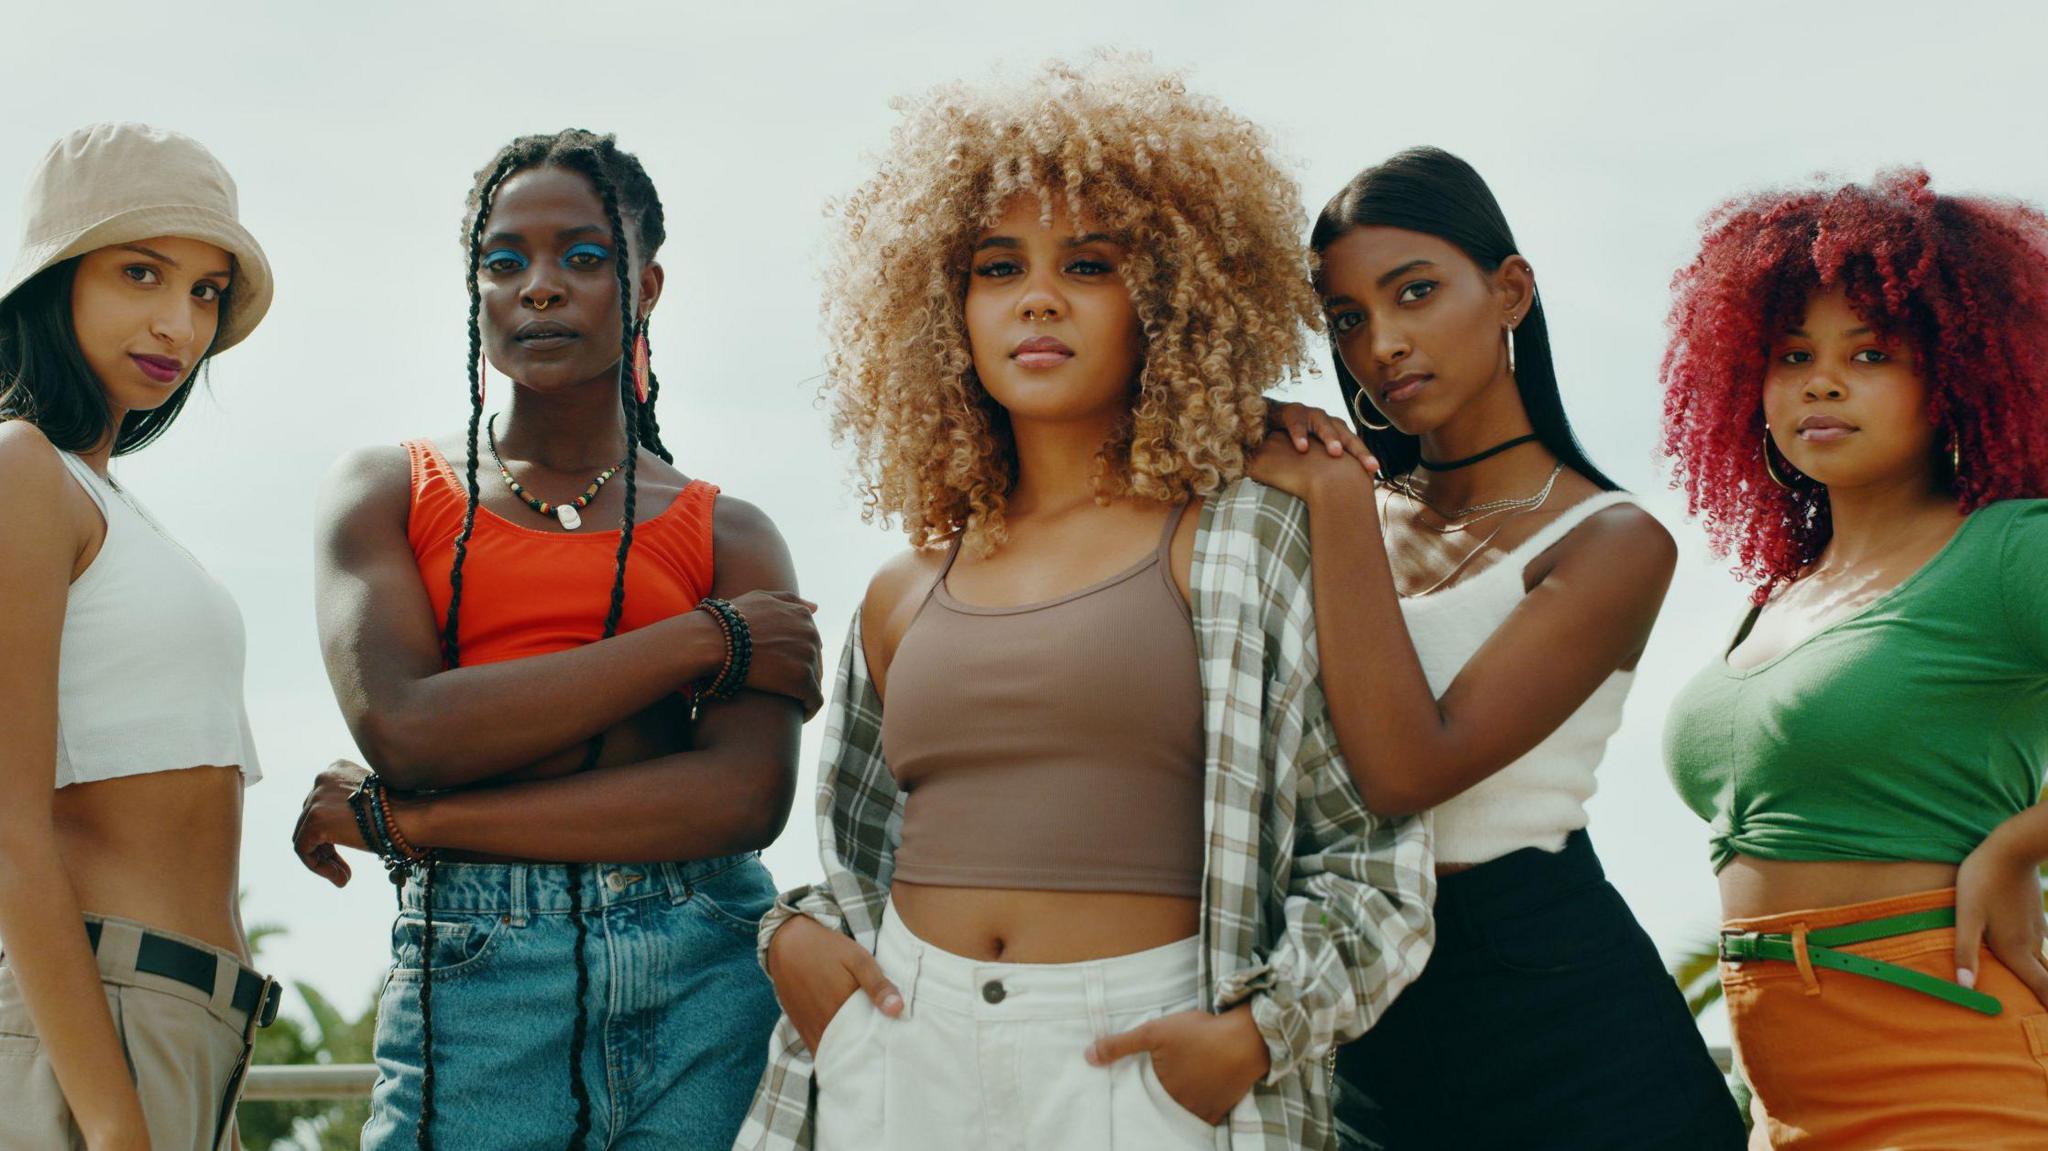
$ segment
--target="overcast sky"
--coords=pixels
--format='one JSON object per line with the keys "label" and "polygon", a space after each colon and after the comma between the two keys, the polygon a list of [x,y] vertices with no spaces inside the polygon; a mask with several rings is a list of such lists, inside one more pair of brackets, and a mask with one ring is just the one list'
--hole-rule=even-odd
{"label": "overcast sky", "polygon": [[[473,173],[507,137],[571,125],[611,131],[650,168],[668,209],[667,290],[653,320],[664,434],[680,466],[764,507],[783,529],[834,656],[868,575],[901,538],[863,523],[815,398],[821,362],[816,273],[825,198],[850,190],[888,139],[891,96],[1104,46],[1146,50],[1266,127],[1316,207],[1358,169],[1412,143],[1459,152],[1490,181],[1543,285],[1566,406],[1592,456],[1671,525],[1685,557],[1592,803],[1593,835],[1613,879],[1667,952],[1712,932],[1716,910],[1703,829],[1665,782],[1658,741],[1668,700],[1730,627],[1743,591],[1700,544],[1654,455],[1659,408],[1656,378],[1670,273],[1691,254],[1701,215],[1736,191],[1824,172],[1862,179],[1881,167],[1924,163],[1940,188],[2048,199],[2048,107],[2038,83],[2048,21],[2032,3],[1518,3],[1030,3],[517,3],[35,4],[10,10],[0,125],[0,234],[11,248],[20,226],[17,191],[52,140],[94,119],[137,119],[196,135],[238,178],[245,220],[267,249],[277,276],[276,304],[252,340],[226,355],[169,436],[116,470],[238,596],[250,630],[248,697],[267,780],[250,792],[244,855],[248,919],[290,928],[265,954],[276,975],[309,981],[353,1006],[375,989],[386,959],[392,892],[370,865],[341,893],[299,868],[287,838],[308,780],[330,758],[354,754],[319,661],[311,603],[311,510],[318,477],[348,447],[452,430],[467,415],[460,212]],[[810,799],[821,720],[809,727],[797,813],[766,859],[785,888],[817,874]],[[1325,375],[1287,393],[1335,408],[1335,387]]]}

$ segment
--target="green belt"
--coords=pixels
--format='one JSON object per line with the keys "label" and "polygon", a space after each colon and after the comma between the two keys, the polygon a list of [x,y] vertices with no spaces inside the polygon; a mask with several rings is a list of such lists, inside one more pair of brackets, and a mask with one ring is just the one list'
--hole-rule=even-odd
{"label": "green belt", "polygon": [[[1863,976],[1912,990],[1992,1017],[2000,1014],[2003,1005],[1991,995],[1905,967],[1841,951],[1835,947],[1955,926],[1955,911],[1951,906],[1811,931],[1806,934],[1806,951],[1810,964]],[[1792,934],[1727,932],[1720,935],[1719,958],[1731,962],[1760,960],[1799,961]]]}

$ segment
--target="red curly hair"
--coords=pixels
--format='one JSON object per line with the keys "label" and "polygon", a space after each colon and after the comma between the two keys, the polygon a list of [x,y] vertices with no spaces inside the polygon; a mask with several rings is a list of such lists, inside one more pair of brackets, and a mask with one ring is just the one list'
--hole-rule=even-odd
{"label": "red curly hair", "polygon": [[[2022,202],[1935,194],[1925,171],[1884,173],[1872,183],[1768,192],[1732,200],[1707,217],[1699,256],[1674,276],[1670,343],[1659,375],[1665,387],[1664,450],[1717,555],[1734,555],[1737,575],[1756,582],[1758,603],[1817,559],[1832,534],[1826,489],[1794,473],[1790,489],[1773,482],[1765,468],[1762,388],[1771,342],[1802,319],[1810,297],[1840,285],[1860,320],[1910,346],[1929,397],[1927,418],[1939,431],[1940,470],[1965,513],[1995,500],[2048,494],[2048,215]],[[1951,443],[1962,465],[1950,468]]]}

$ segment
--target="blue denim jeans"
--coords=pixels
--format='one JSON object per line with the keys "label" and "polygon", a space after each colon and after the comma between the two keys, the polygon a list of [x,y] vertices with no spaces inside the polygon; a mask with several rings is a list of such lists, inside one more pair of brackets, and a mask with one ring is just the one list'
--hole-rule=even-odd
{"label": "blue denim jeans", "polygon": [[[756,924],[776,896],[770,875],[754,854],[685,863],[582,865],[588,985],[581,1008],[588,1024],[579,1073],[591,1100],[590,1148],[728,1149],[734,1140],[763,1068],[778,1004],[753,955]],[[434,1140],[439,1149],[558,1150],[568,1145],[575,1119],[568,1064],[577,989],[567,867],[559,865],[442,864],[435,875],[432,985]],[[412,1149],[421,1102],[422,889],[417,877],[405,885],[393,934],[393,962],[381,996],[374,1045],[379,1074],[362,1140],[364,1151]]]}

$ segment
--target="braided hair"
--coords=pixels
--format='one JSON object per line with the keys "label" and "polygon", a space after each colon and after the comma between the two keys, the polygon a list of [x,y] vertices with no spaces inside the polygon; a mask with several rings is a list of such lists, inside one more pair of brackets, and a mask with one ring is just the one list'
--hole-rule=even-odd
{"label": "braided hair", "polygon": [[[468,358],[471,410],[467,429],[466,504],[450,575],[451,595],[442,628],[442,654],[445,667],[460,667],[459,628],[464,566],[480,500],[478,439],[483,417],[479,276],[483,237],[494,196],[504,181],[522,170],[551,167],[579,172],[589,179],[603,204],[615,251],[621,327],[618,383],[627,447],[623,470],[624,502],[614,576],[602,637],[615,636],[625,604],[625,572],[635,532],[637,455],[643,445],[668,464],[674,456],[662,442],[654,409],[659,383],[649,371],[646,402],[639,400],[634,349],[636,339],[645,339],[645,324],[633,315],[633,268],[653,258],[665,239],[662,205],[651,180],[638,159],[618,148],[614,137],[571,128],[552,134],[520,137],[505,145],[479,173],[467,201],[464,232],[467,256]],[[576,983],[572,1037],[568,1055],[569,1090],[576,1116],[571,1148],[582,1151],[591,1126],[591,1102],[580,1068],[587,1041],[586,1001],[589,981],[580,863],[566,864],[574,937]],[[428,861],[422,878],[423,964],[420,999],[423,1082],[416,1137],[420,1151],[431,1151],[435,1087],[431,998],[434,864]],[[579,771],[593,767],[602,751],[603,735],[591,739]],[[632,247],[626,221],[629,215],[641,246]]]}

